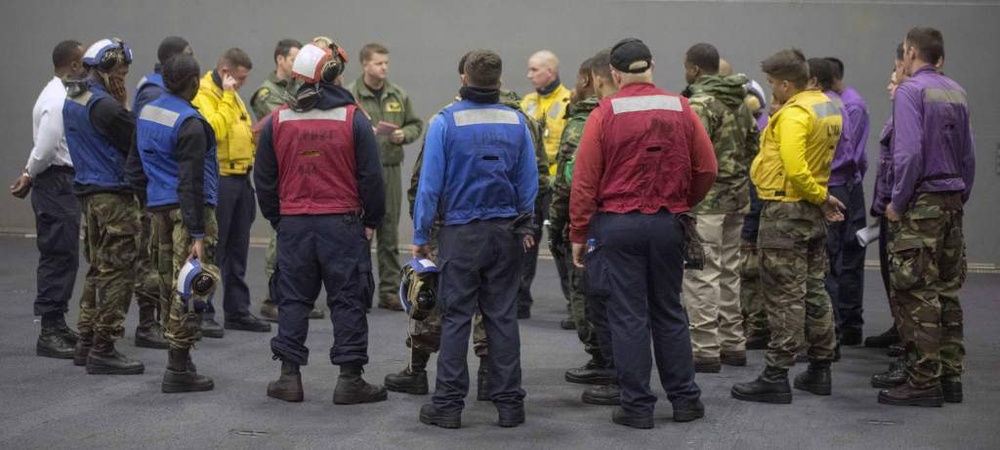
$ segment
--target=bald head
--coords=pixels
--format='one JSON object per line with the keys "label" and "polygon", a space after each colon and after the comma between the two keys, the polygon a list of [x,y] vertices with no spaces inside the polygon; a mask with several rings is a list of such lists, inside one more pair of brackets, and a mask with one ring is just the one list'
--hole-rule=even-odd
{"label": "bald head", "polygon": [[559,65],[558,57],[551,51],[547,50],[542,50],[532,54],[528,61],[528,71],[527,76],[536,90],[544,89],[558,79]]}
{"label": "bald head", "polygon": [[719,74],[725,77],[733,75],[733,70],[730,64],[726,59],[720,57],[719,64]]}

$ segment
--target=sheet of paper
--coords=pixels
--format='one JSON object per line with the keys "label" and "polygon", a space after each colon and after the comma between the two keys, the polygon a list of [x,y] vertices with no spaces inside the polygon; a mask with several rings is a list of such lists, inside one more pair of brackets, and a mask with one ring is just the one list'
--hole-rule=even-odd
{"label": "sheet of paper", "polygon": [[859,245],[862,247],[866,247],[870,243],[878,239],[880,234],[880,228],[878,222],[865,228],[858,230],[856,233]]}

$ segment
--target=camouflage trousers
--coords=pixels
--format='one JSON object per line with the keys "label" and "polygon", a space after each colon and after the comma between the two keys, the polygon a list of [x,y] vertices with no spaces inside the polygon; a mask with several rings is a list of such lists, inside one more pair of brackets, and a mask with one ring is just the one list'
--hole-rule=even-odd
{"label": "camouflage trousers", "polygon": [[[152,231],[156,244],[153,255],[157,265],[156,270],[159,276],[161,291],[169,301],[166,309],[165,336],[172,348],[184,349],[191,348],[196,340],[196,335],[200,328],[198,317],[194,307],[194,298],[188,300],[187,305],[177,292],[177,278],[181,269],[190,257],[193,240],[183,222],[180,208],[167,211],[155,211],[152,216]],[[204,215],[205,225],[204,248],[205,254],[200,262],[203,270],[214,278],[216,287],[220,286],[221,274],[219,268],[214,264],[218,239],[218,226],[214,209],[206,206]],[[211,298],[211,293],[198,301],[208,302]]]}
{"label": "camouflage trousers", "polygon": [[[276,231],[272,227],[268,227],[269,239],[265,252],[265,272],[266,280],[271,280],[274,274],[276,265],[277,255],[276,249],[277,235]],[[271,296],[270,289],[268,289],[265,301],[271,301]]]}
{"label": "camouflage trousers", "polygon": [[99,193],[82,197],[81,201],[84,218],[84,256],[89,266],[80,303],[78,327],[81,332],[90,332],[107,339],[119,339],[125,334],[123,325],[135,287],[135,265],[138,258],[137,238],[140,232],[139,208],[133,194]]}
{"label": "camouflage trousers", "polygon": [[756,242],[750,242],[744,241],[741,248],[740,265],[740,299],[741,311],[744,321],[744,328],[746,336],[769,335],[768,320],[760,277],[760,260]]}
{"label": "camouflage trousers", "polygon": [[587,304],[583,281],[583,272],[573,264],[569,241],[565,239],[564,244],[552,248],[554,258],[557,264],[562,264],[568,277],[570,298],[570,315],[575,324],[579,341],[583,344],[586,352],[595,358],[602,358],[595,329],[587,314]]}
{"label": "camouflage trousers", "polygon": [[[409,332],[406,342],[412,353],[420,353],[427,356],[439,350],[441,338],[441,311],[436,307],[422,320],[409,319]],[[473,317],[473,345],[475,354],[479,357],[486,357],[488,353],[488,348],[484,325],[481,314],[477,313]]]}
{"label": "camouflage trousers", "polygon": [[805,202],[789,202],[765,201],[761,215],[758,242],[761,282],[771,335],[765,360],[768,366],[787,369],[794,366],[797,350],[807,345],[809,360],[832,360],[834,356],[835,338],[831,300],[825,288],[825,279],[829,266],[826,244],[827,238],[827,223],[819,207]]}
{"label": "camouflage trousers", "polygon": [[890,222],[891,237],[887,247],[890,266],[890,281],[900,320],[900,332],[905,343],[910,363],[907,370],[910,384],[919,388],[936,385],[940,381],[959,381],[962,373],[965,350],[963,342],[963,315],[958,293],[964,283],[967,269],[963,233],[963,206],[959,193],[925,193],[916,195],[916,200],[898,222]]}
{"label": "camouflage trousers", "polygon": [[[137,305],[141,308],[154,308],[162,312],[166,299],[161,290],[159,274],[156,269],[156,262],[153,258],[156,244],[152,234],[152,213],[142,211],[140,215],[140,231],[137,244],[137,258],[135,262],[135,267],[137,271],[134,291]],[[165,315],[161,315],[160,319],[165,321]]]}

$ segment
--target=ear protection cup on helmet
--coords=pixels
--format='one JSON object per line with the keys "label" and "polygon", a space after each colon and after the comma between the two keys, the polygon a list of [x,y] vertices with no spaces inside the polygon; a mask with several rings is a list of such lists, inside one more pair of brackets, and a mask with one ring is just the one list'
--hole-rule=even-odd
{"label": "ear protection cup on helmet", "polygon": [[333,83],[344,70],[347,62],[347,56],[344,50],[334,43],[330,43],[330,49],[332,53],[332,57],[327,61],[322,69],[321,74],[322,81],[329,83]]}
{"label": "ear protection cup on helmet", "polygon": [[130,47],[122,40],[114,37],[110,42],[114,45],[108,47],[101,52],[100,58],[96,66],[101,72],[109,72],[120,63],[131,64],[132,60],[132,53]]}

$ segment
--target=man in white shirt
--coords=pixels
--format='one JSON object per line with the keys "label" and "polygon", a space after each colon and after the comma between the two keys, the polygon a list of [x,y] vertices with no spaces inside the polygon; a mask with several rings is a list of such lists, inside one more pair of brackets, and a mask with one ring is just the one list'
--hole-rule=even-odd
{"label": "man in white shirt", "polygon": [[52,52],[55,74],[40,94],[33,108],[33,146],[24,172],[10,188],[11,195],[24,199],[30,192],[36,222],[37,246],[40,254],[37,272],[37,294],[34,304],[34,314],[41,317],[41,332],[36,345],[36,355],[64,359],[72,359],[78,334],[67,326],[65,318],[77,274],[79,249],[80,205],[73,191],[74,172],[64,133],[62,108],[67,94],[62,79],[82,78],[85,73],[81,60],[85,50],[80,42],[68,40],[59,43]]}

